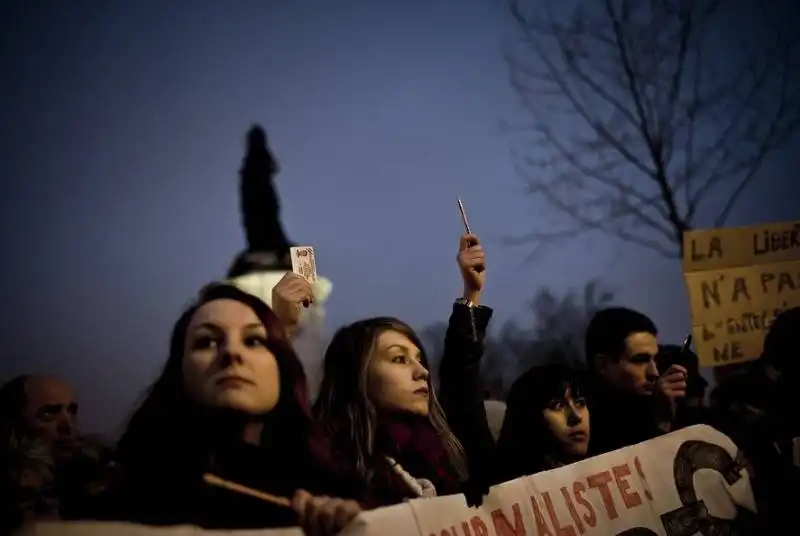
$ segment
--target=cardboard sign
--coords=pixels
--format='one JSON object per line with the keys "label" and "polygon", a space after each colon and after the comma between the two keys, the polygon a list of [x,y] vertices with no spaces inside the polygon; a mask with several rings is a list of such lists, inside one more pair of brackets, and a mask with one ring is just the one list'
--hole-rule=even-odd
{"label": "cardboard sign", "polygon": [[757,359],[762,351],[764,337],[776,315],[786,309],[800,305],[800,221],[747,227],[718,229],[687,232],[684,236],[683,272],[689,296],[695,345],[701,366],[719,366]]}

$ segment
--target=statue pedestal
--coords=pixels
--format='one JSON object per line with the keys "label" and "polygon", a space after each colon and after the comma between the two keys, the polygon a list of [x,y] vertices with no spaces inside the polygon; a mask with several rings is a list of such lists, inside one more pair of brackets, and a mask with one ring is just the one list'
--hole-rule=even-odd
{"label": "statue pedestal", "polygon": [[[319,277],[317,282],[311,285],[315,298],[315,303],[308,308],[302,310],[298,334],[293,338],[292,343],[303,365],[307,377],[309,392],[312,402],[316,397],[321,379],[325,348],[324,317],[325,313],[324,306],[332,290],[332,282],[327,278]],[[272,307],[272,290],[289,270],[272,270],[254,272],[233,278],[229,281],[243,291],[256,296]]]}
{"label": "statue pedestal", "polygon": [[228,271],[227,278],[233,278],[257,272],[279,272],[283,273],[292,269],[291,260],[288,253],[282,257],[275,252],[271,251],[257,251],[245,250],[237,255],[234,260]]}

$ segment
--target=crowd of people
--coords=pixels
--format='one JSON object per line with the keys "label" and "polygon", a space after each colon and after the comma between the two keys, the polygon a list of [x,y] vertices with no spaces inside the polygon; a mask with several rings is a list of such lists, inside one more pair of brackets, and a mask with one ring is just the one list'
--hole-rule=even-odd
{"label": "crowd of people", "polygon": [[[58,378],[33,374],[13,379],[0,389],[2,480],[0,484],[0,517],[6,530],[37,520],[114,520],[150,525],[192,524],[206,528],[265,528],[300,526],[309,534],[336,534],[363,510],[401,503],[405,500],[463,493],[471,504],[479,504],[491,486],[636,444],[693,424],[708,424],[727,434],[746,455],[759,510],[759,531],[783,524],[794,494],[785,491],[799,481],[796,453],[800,429],[795,392],[800,385],[800,307],[782,312],[769,328],[762,357],[706,394],[696,355],[686,348],[662,343],[655,323],[643,313],[624,307],[609,307],[595,314],[585,334],[586,366],[579,370],[564,365],[558,355],[536,356],[544,365],[532,367],[515,381],[506,400],[507,409],[499,434],[492,434],[479,378],[484,340],[493,312],[483,300],[487,258],[477,236],[461,236],[456,260],[465,293],[453,303],[435,389],[428,358],[418,335],[403,320],[387,317],[360,320],[337,330],[325,353],[321,390],[312,405],[303,368],[293,347],[303,308],[315,302],[311,284],[290,272],[272,290],[272,305],[224,280],[206,286],[175,324],[163,370],[127,423],[122,437],[113,447],[80,433],[77,426],[78,404],[68,385]],[[270,494],[273,502],[209,484],[207,475]]]}

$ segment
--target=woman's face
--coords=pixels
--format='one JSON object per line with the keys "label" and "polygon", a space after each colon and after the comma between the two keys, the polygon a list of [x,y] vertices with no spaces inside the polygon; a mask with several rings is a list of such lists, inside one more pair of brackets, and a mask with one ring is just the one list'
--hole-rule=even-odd
{"label": "woman's face", "polygon": [[563,397],[551,400],[547,407],[541,411],[547,426],[556,442],[560,446],[562,453],[572,456],[583,456],[587,453],[589,440],[589,412],[584,397],[573,397],[571,390],[568,388]]}
{"label": "woman's face", "polygon": [[426,417],[429,412],[429,399],[428,370],[423,366],[421,350],[406,336],[394,330],[387,330],[378,337],[375,352],[370,361],[367,373],[367,389],[370,400],[380,410],[391,412],[408,412]]}
{"label": "woman's face", "polygon": [[184,387],[190,399],[203,406],[213,408],[228,408],[256,415],[270,412],[276,405],[280,395],[280,384],[278,364],[274,355],[266,346],[267,331],[253,310],[242,302],[229,299],[219,299],[204,304],[195,313],[187,329],[182,367]]}

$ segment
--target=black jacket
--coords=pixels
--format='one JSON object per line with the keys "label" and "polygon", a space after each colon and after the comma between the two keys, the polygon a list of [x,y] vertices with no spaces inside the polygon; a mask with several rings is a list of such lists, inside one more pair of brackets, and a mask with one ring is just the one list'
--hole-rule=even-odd
{"label": "black jacket", "polygon": [[590,385],[588,401],[590,410],[591,426],[590,455],[599,455],[649,440],[664,434],[664,430],[658,427],[656,416],[656,401],[654,396],[644,396],[622,392],[610,386],[600,378],[593,376]]}
{"label": "black jacket", "polygon": [[464,448],[470,477],[463,490],[471,504],[477,503],[490,486],[499,483],[499,464],[495,455],[496,445],[488,423],[483,397],[483,391],[480,380],[480,363],[483,355],[486,330],[493,313],[492,309],[482,306],[471,308],[465,305],[457,303],[453,305],[445,340],[444,354],[440,366],[439,382],[439,395],[449,426]]}

